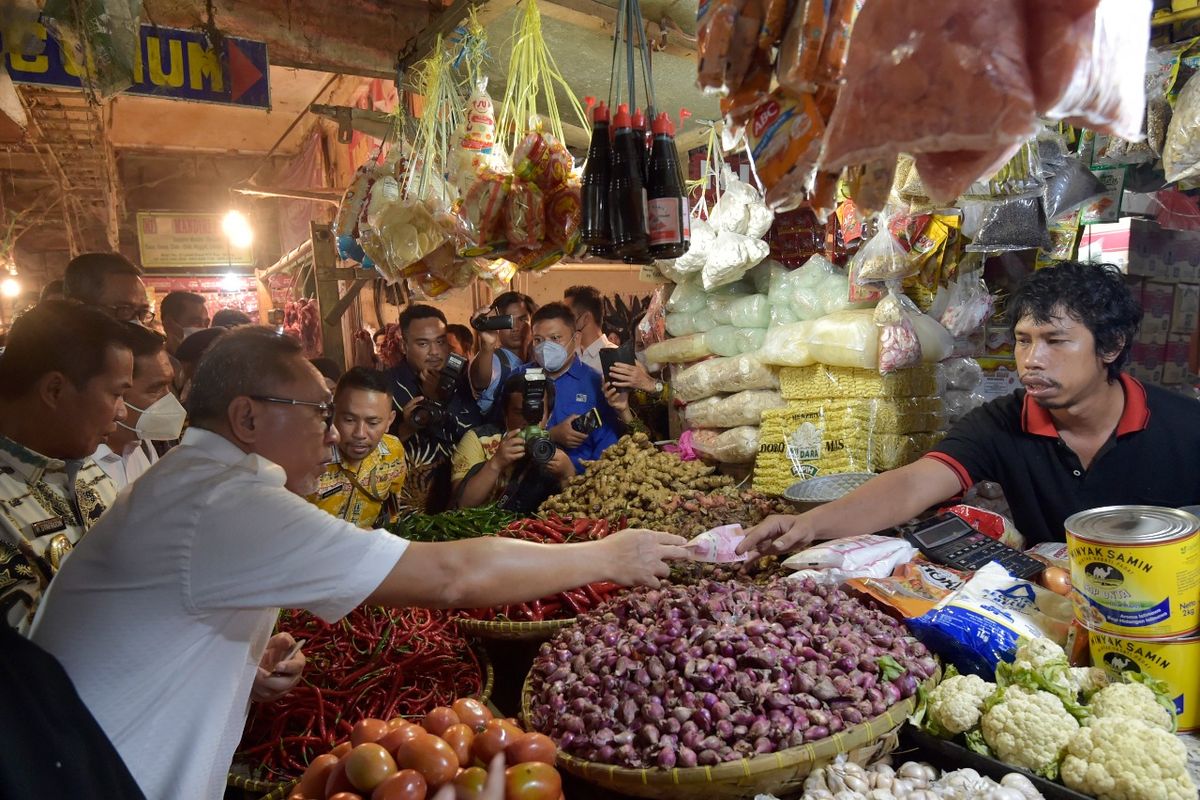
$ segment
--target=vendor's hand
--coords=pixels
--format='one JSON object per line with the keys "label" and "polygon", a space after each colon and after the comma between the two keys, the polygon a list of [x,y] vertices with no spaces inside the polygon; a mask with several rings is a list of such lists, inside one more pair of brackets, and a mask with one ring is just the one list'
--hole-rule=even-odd
{"label": "vendor's hand", "polygon": [[[493,758],[488,769],[488,778],[481,794],[471,795],[478,800],[504,800],[506,788],[505,758],[502,751]],[[432,800],[456,800],[456,790],[453,784],[446,784],[437,794],[433,795]]]}
{"label": "vendor's hand", "polygon": [[252,688],[251,699],[257,702],[269,702],[279,699],[288,693],[300,679],[305,665],[306,659],[302,651],[298,651],[289,658],[289,654],[296,642],[292,635],[287,633],[277,633],[269,639],[258,667]]}
{"label": "vendor's hand", "polygon": [[416,431],[416,427],[412,422],[412,417],[413,413],[425,400],[424,396],[418,395],[405,404],[401,411],[400,439],[404,440],[412,436]]}
{"label": "vendor's hand", "polygon": [[419,378],[424,396],[441,400],[439,394],[440,370],[426,368],[419,371]]}
{"label": "vendor's hand", "polygon": [[571,425],[574,420],[578,419],[580,415],[570,415],[560,423],[549,429],[548,433],[552,441],[564,449],[572,449],[581,445],[587,440],[588,435],[575,430]]}
{"label": "vendor's hand", "polygon": [[546,466],[547,473],[562,483],[575,475],[576,471],[574,464],[563,449],[557,449],[554,457]]}
{"label": "vendor's hand", "polygon": [[639,390],[649,393],[654,393],[656,381],[649,374],[641,364],[632,364],[616,363],[611,366],[610,370],[611,384],[618,389],[627,390]]}
{"label": "vendor's hand", "polygon": [[624,586],[648,586],[653,588],[659,586],[661,578],[667,577],[670,572],[669,561],[689,559],[689,551],[683,547],[687,540],[677,535],[642,529],[627,529],[610,535],[597,544],[606,550],[610,560],[609,579]]}
{"label": "vendor's hand", "polygon": [[519,431],[514,431],[507,434],[503,439],[498,449],[490,459],[498,468],[502,469],[509,466],[525,457],[526,453],[526,444]]}
{"label": "vendor's hand", "polygon": [[803,515],[772,515],[750,529],[736,549],[737,554],[747,554],[750,561],[765,555],[783,554],[806,546],[814,539],[814,532]]}

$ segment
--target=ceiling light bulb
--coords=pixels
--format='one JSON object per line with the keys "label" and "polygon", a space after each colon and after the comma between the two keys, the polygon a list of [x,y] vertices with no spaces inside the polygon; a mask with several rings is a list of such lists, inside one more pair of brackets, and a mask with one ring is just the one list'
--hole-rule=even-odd
{"label": "ceiling light bulb", "polygon": [[249,248],[253,242],[253,230],[247,218],[240,211],[230,210],[224,217],[222,223],[222,229],[233,247],[240,249]]}
{"label": "ceiling light bulb", "polygon": [[21,294],[21,285],[19,280],[15,277],[9,276],[0,281],[0,294],[7,298],[15,298]]}

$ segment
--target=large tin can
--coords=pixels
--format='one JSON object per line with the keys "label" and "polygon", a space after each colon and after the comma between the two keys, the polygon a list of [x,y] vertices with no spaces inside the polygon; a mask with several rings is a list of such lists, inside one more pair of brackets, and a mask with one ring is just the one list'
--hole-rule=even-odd
{"label": "large tin can", "polygon": [[1200,729],[1200,635],[1177,638],[1136,639],[1091,630],[1089,634],[1089,644],[1093,665],[1105,668],[1115,679],[1125,672],[1136,672],[1163,681],[1170,690],[1170,697],[1174,702],[1179,730],[1185,732]]}
{"label": "large tin can", "polygon": [[1127,637],[1142,638],[1175,637],[1191,633],[1200,623],[1200,518],[1176,509],[1148,506],[1109,506],[1077,513],[1065,520],[1066,538],[1070,555],[1072,584],[1078,594],[1075,605],[1076,616],[1091,629]]}

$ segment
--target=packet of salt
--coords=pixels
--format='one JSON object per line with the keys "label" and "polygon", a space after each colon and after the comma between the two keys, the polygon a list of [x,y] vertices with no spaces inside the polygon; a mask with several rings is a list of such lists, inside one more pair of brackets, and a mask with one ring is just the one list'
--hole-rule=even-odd
{"label": "packet of salt", "polygon": [[719,527],[703,532],[683,546],[691,552],[691,560],[699,562],[722,563],[744,562],[747,555],[739,555],[735,552],[738,545],[746,537],[741,525],[733,524]]}

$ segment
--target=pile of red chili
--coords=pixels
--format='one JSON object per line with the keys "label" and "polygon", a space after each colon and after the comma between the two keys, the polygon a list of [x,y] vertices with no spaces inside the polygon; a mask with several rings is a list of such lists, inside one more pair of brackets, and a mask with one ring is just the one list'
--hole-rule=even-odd
{"label": "pile of red chili", "polygon": [[299,775],[312,759],[347,738],[354,723],[368,717],[386,720],[398,716],[421,716],[434,707],[451,704],[458,697],[478,696],[483,686],[483,671],[467,640],[457,633],[449,614],[417,608],[397,609],[361,606],[332,626],[305,612],[282,612],[277,629],[307,641],[303,648],[307,661],[302,680],[289,694],[274,703],[253,704],[237,760],[264,777],[283,779]]}
{"label": "pile of red chili", "polygon": [[[601,604],[614,592],[621,589],[616,583],[595,583],[532,602],[485,609],[475,609],[463,613],[478,620],[542,621],[572,618]],[[516,521],[497,532],[497,536],[520,539],[541,544],[560,544],[601,540],[610,533],[608,520],[581,519],[564,519],[552,514],[546,519],[525,519]]]}

